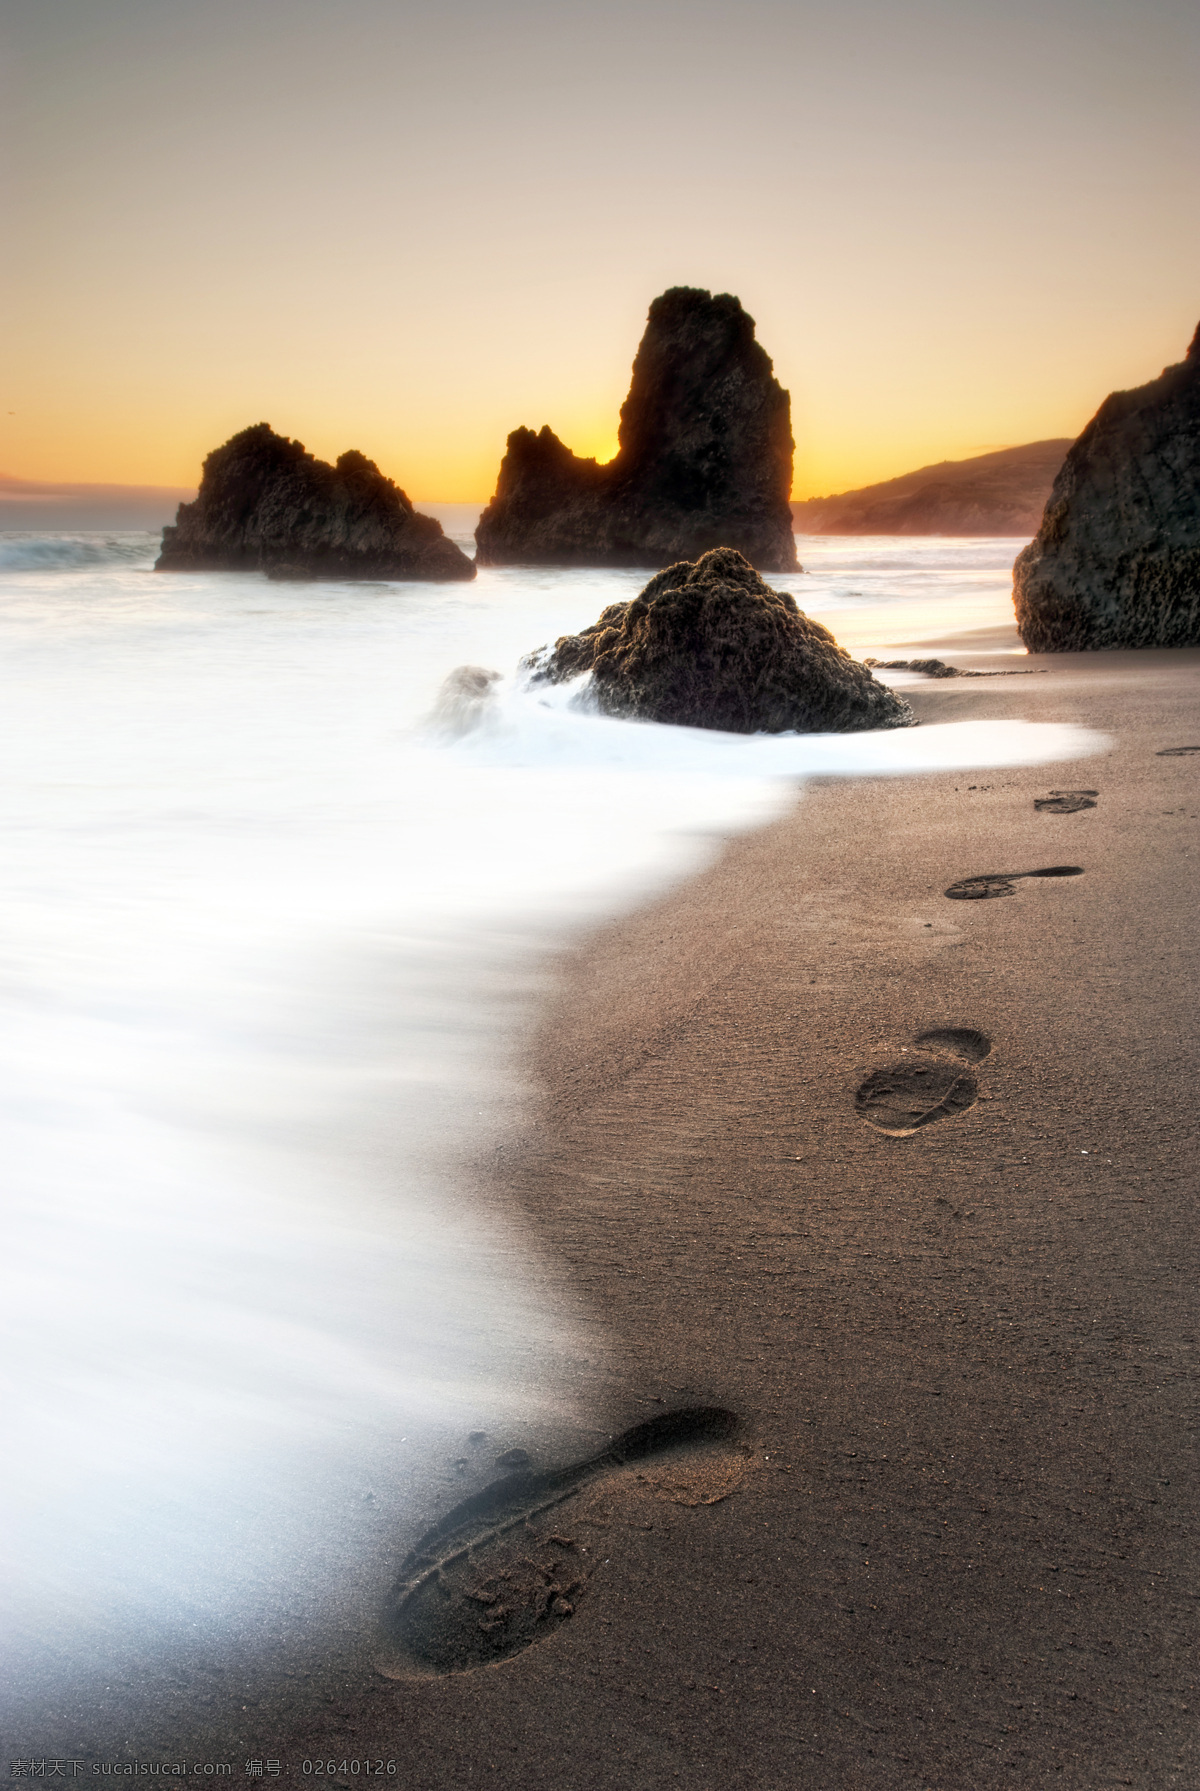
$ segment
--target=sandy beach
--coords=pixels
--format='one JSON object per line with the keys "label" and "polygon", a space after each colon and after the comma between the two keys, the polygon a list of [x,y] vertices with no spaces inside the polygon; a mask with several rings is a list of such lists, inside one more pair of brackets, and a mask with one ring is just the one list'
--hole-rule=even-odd
{"label": "sandy beach", "polygon": [[[1112,736],[1108,755],[1032,774],[831,783],[808,791],[789,820],[738,847],[676,899],[601,939],[572,967],[540,1060],[550,1092],[545,1128],[512,1182],[607,1309],[651,1397],[713,1400],[743,1415],[754,1463],[735,1498],[630,1536],[574,1635],[464,1691],[457,1709],[496,1735],[497,1783],[803,1786],[1194,1783],[1194,1295],[1195,975],[1192,919],[1200,754],[1160,754],[1196,742],[1196,654],[1056,659],[1045,678],[956,682],[913,694],[923,719],[1012,714],[1079,720]],[[877,1133],[854,1112],[855,1088],[930,1028],[977,1028],[991,1041],[974,1106],[902,1138]],[[1023,881],[1002,901],[948,902],[942,889],[972,873],[1080,864],[1082,877]],[[536,1770],[515,1727],[553,1709],[557,1762]],[[1097,807],[1068,816],[1035,811],[1035,796],[1083,784],[1098,790]]]}
{"label": "sandy beach", "polygon": [[0,1263],[0,1442],[0,1759],[10,1780],[454,1791],[1200,1791],[1197,1134],[1200,1129],[1200,237],[1200,7],[1169,0],[1053,4],[423,5],[384,0],[15,0],[0,15],[8,361],[0,419]]}
{"label": "sandy beach", "polygon": [[[730,845],[707,873],[566,955],[532,1050],[541,1095],[533,1125],[478,1170],[477,1198],[522,1213],[551,1251],[564,1294],[583,1295],[612,1345],[601,1362],[578,1364],[580,1405],[606,1410],[614,1434],[683,1407],[720,1408],[730,1424],[620,1468],[607,1464],[517,1537],[534,1567],[558,1550],[563,1605],[538,1645],[470,1672],[421,1671],[378,1639],[370,1572],[338,1656],[215,1662],[149,1694],[118,1686],[87,1706],[60,1701],[37,1722],[49,1752],[108,1758],[279,1762],[280,1776],[353,1782],[369,1759],[404,1787],[775,1788],[1192,1786],[1200,1775],[1195,1746],[1195,885],[1200,800],[1198,651],[1033,658],[1047,675],[924,683],[905,691],[924,722],[995,716],[1079,722],[1112,740],[1102,755],[1044,768],[809,783],[785,820]],[[942,1114],[903,1136],[876,1129],[856,1108],[856,1090],[913,1056],[941,1067],[960,1092]],[[957,879],[1070,865],[1082,875],[1020,879],[1002,900],[947,900]],[[604,1451],[607,1433],[527,1439],[533,1470]],[[486,1621],[489,1597],[445,1569],[437,1609]],[[1004,631],[959,643],[955,663],[994,668]],[[1096,806],[1065,815],[1034,808],[1051,791],[1089,789]],[[443,1513],[453,1473],[431,1463],[428,1522]]]}

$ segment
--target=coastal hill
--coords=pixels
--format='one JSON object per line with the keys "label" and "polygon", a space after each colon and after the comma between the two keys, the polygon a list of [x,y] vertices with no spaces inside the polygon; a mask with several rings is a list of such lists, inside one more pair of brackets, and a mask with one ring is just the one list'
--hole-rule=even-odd
{"label": "coastal hill", "polygon": [[798,532],[821,535],[857,535],[1030,536],[1037,532],[1052,485],[1072,441],[1056,438],[1013,447],[959,461],[944,461],[881,483],[845,493],[793,502],[791,506]]}
{"label": "coastal hill", "polygon": [[719,545],[736,549],[760,570],[783,572],[798,570],[789,504],[793,448],[789,395],[774,378],[771,360],[756,339],[754,322],[735,296],[678,286],[652,301],[620,418],[618,455],[606,465],[575,456],[546,425],[538,433],[525,427],[510,433],[494,496],[476,530],[478,565],[663,566],[696,558]]}

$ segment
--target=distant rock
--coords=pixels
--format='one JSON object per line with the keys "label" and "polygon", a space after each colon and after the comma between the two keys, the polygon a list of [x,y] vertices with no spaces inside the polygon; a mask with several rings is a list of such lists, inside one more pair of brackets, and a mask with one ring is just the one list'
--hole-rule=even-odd
{"label": "distant rock", "polygon": [[607,607],[594,625],[530,656],[523,664],[535,681],[560,682],[589,671],[598,708],[611,715],[742,733],[853,731],[914,725],[909,706],[840,648],[829,631],[803,614],[791,596],[768,587],[739,552],[723,547],[659,572],[635,599]]}
{"label": "distant rock", "polygon": [[1037,442],[956,461],[944,461],[882,483],[836,495],[792,502],[796,528],[802,533],[821,535],[854,535],[1029,536],[1036,531],[1054,478],[1071,443],[1068,437]]}
{"label": "distant rock", "polygon": [[1018,557],[1014,569],[1014,600],[1019,632],[1028,649],[1043,652],[1200,644],[1200,326],[1185,359],[1145,386],[1109,396],[1070,450],[1052,490],[1037,536]]}
{"label": "distant rock", "polygon": [[[861,662],[870,669],[910,671],[939,680],[951,678],[984,678],[1019,675],[1034,675],[1034,668],[1008,668],[985,671],[955,667],[937,658],[901,659],[882,661],[872,657],[867,657]],[[1035,668],[1043,672],[1047,668]]]}
{"label": "distant rock", "polygon": [[476,528],[478,563],[656,567],[691,558],[719,545],[736,548],[762,571],[798,571],[789,502],[793,448],[789,396],[773,377],[771,360],[755,339],[753,322],[735,296],[674,287],[652,302],[620,419],[618,455],[608,464],[577,458],[549,428],[516,430],[509,437],[494,496]]}
{"label": "distant rock", "polygon": [[475,576],[474,563],[446,538],[439,522],[416,512],[406,495],[359,452],[348,451],[332,466],[307,453],[302,444],[276,434],[265,422],[245,429],[207,456],[196,501],[179,506],[175,525],[166,527],[156,570],[173,571],[258,569],[279,578],[466,580]]}

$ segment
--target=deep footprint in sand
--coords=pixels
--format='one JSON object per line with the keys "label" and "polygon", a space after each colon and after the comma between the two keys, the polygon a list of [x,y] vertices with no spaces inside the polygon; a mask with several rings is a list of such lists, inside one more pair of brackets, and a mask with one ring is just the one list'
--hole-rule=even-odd
{"label": "deep footprint in sand", "polygon": [[1046,813],[1063,814],[1074,813],[1097,807],[1098,790],[1052,790],[1046,797],[1033,799],[1035,810]]}
{"label": "deep footprint in sand", "polygon": [[745,1471],[748,1454],[733,1441],[739,1426],[735,1415],[724,1408],[706,1407],[667,1412],[626,1431],[598,1455],[560,1469],[512,1473],[464,1501],[421,1539],[404,1563],[385,1610],[376,1664],[387,1677],[408,1678],[466,1671],[504,1661],[549,1636],[571,1618],[599,1562],[613,1551],[602,1533],[615,1526],[649,1529],[663,1514],[663,1504],[695,1506],[717,1503],[734,1491]]}
{"label": "deep footprint in sand", "polygon": [[950,885],[943,893],[947,898],[958,900],[991,899],[1015,894],[1014,883],[1024,879],[1073,877],[1083,874],[1083,867],[1065,865],[1049,867],[1022,872],[990,873],[962,879]]}
{"label": "deep footprint in sand", "polygon": [[962,1066],[981,1062],[991,1051],[991,1041],[985,1034],[970,1028],[938,1028],[921,1033],[913,1042],[920,1049],[906,1052],[901,1059],[872,1073],[856,1090],[855,1109],[870,1126],[891,1136],[906,1136],[933,1122],[965,1112],[978,1100],[978,1085],[974,1076]]}

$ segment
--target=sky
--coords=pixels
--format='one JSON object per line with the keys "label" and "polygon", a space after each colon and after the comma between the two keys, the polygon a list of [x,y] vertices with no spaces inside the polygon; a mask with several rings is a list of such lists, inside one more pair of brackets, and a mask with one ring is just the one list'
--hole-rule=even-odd
{"label": "sky", "polygon": [[511,428],[548,423],[578,453],[608,458],[649,300],[671,284],[737,293],[792,400],[796,497],[854,488],[928,463],[1079,431],[1109,390],[1141,383],[1184,354],[1200,310],[1200,7],[1186,0],[673,0],[0,0],[0,239],[0,473],[17,480],[194,486],[204,454],[244,425],[264,419],[327,459],[355,445],[419,501],[485,501]]}

